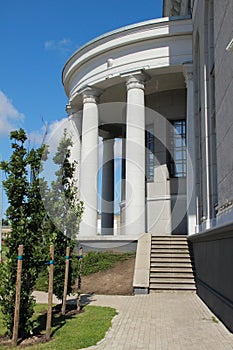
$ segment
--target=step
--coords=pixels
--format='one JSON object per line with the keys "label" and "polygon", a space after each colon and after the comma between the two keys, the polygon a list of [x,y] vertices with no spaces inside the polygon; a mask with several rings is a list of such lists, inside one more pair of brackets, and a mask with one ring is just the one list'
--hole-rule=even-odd
{"label": "step", "polygon": [[190,255],[187,253],[182,253],[184,254],[179,253],[161,252],[163,253],[159,252],[153,252],[152,250],[151,254],[151,258],[170,258],[168,257],[173,258],[185,258],[190,259]]}
{"label": "step", "polygon": [[152,278],[150,279],[150,283],[151,287],[153,285],[160,286],[161,284],[174,285],[181,285],[185,284],[190,285],[195,285],[195,282],[193,278],[186,279],[170,278]]}
{"label": "step", "polygon": [[180,263],[178,262],[174,262],[168,261],[170,262],[165,261],[167,262],[151,262],[150,266],[152,267],[150,268],[156,267],[156,268],[160,267],[162,268],[166,267],[169,268],[169,267],[174,269],[175,268],[181,268],[179,267],[186,268],[184,267],[192,268],[192,266],[191,262],[184,262]]}
{"label": "step", "polygon": [[172,285],[162,284],[158,286],[157,285],[155,286],[151,285],[150,288],[150,293],[152,293],[158,291],[182,291],[195,291],[196,289],[195,285],[191,285],[187,284],[179,285],[176,284]]}
{"label": "step", "polygon": [[163,274],[172,273],[193,273],[193,271],[192,267],[185,267],[181,266],[177,267],[167,266],[158,266],[154,267],[151,267],[150,269],[150,273],[165,273]]}
{"label": "step", "polygon": [[186,259],[191,260],[191,259],[190,255],[186,253],[182,254],[178,254],[164,253],[153,253],[152,251],[151,255],[151,259],[156,259],[158,258],[163,259],[165,260],[170,258],[175,259],[183,259],[181,260]]}
{"label": "step", "polygon": [[151,256],[151,262],[172,262],[170,261],[179,262],[186,262],[190,261],[190,258],[186,256],[181,256],[177,257],[173,256],[168,255],[170,256]]}
{"label": "step", "polygon": [[186,272],[174,272],[168,271],[166,272],[150,272],[150,278],[182,278],[188,278],[194,279],[193,274],[192,272],[184,273]]}
{"label": "step", "polygon": [[179,240],[187,240],[187,236],[185,235],[175,235],[177,236],[171,235],[169,235],[165,236],[167,235],[163,236],[153,235],[151,236],[153,240],[159,239],[160,240],[172,240],[170,239]]}
{"label": "step", "polygon": [[168,277],[164,278],[158,277],[151,277],[150,279],[150,283],[159,284],[165,284],[163,283],[170,284],[193,284],[195,283],[193,278],[182,278]]}
{"label": "step", "polygon": [[186,241],[188,240],[186,236],[153,236],[152,234],[151,239],[154,240],[161,240],[165,241],[167,240],[182,241]]}
{"label": "step", "polygon": [[155,246],[151,248],[151,252],[162,252],[160,253],[166,252],[166,253],[170,252],[174,254],[179,253],[188,253],[189,255],[189,249],[186,247],[181,247],[175,248],[173,249],[169,247],[165,247],[159,248]]}
{"label": "step", "polygon": [[169,243],[164,244],[160,243],[156,243],[156,244],[152,242],[151,248],[154,249],[152,248],[163,249],[189,249],[187,244],[185,243],[176,243],[178,244],[174,243],[168,244]]}
{"label": "step", "polygon": [[155,247],[157,246],[161,246],[168,247],[172,245],[173,246],[177,246],[181,248],[186,247],[188,248],[189,246],[187,242],[183,242],[179,241],[176,242],[172,241],[153,241],[152,240],[151,245]]}
{"label": "step", "polygon": [[167,243],[168,244],[172,242],[172,243],[181,244],[188,244],[188,243],[187,239],[167,239],[155,238],[151,237],[151,242],[152,242],[156,243],[161,242],[165,244]]}

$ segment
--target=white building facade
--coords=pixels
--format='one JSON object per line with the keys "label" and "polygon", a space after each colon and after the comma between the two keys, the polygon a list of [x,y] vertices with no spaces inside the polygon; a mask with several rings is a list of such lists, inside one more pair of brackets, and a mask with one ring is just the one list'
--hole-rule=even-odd
{"label": "white building facade", "polygon": [[[164,235],[174,233],[187,234],[187,220],[191,233],[196,230],[191,211],[186,218],[187,203],[192,201],[191,194],[193,187],[190,191],[186,180],[187,176],[193,169],[186,166],[185,142],[186,134],[192,157],[192,152],[194,137],[192,125],[193,112],[192,53],[192,23],[190,18],[183,17],[176,20],[166,18],[148,21],[117,30],[94,40],[77,51],[66,64],[63,73],[63,83],[69,99],[67,110],[70,119],[75,123],[80,139],[76,149],[77,159],[80,165],[79,182],[80,196],[85,204],[85,211],[80,230],[80,236],[95,236],[97,232],[98,197],[100,189],[97,189],[99,165],[99,137],[103,137],[102,200],[101,211],[102,235],[113,235],[114,202],[114,140],[121,139],[122,149],[120,214],[121,218],[120,235],[137,236],[146,232]],[[177,167],[175,164],[173,152],[177,158]],[[189,209],[195,204],[191,203]]]}
{"label": "white building facade", "polygon": [[[189,235],[205,230],[220,224],[232,217],[228,212],[228,219],[223,212],[227,202],[225,196],[220,194],[228,182],[232,185],[230,174],[222,174],[222,165],[224,149],[224,130],[220,136],[216,135],[216,123],[221,131],[221,122],[217,117],[218,107],[223,96],[215,102],[215,83],[214,56],[214,1],[164,0],[164,18],[152,20],[125,27],[106,34],[88,43],[73,54],[66,64],[63,71],[63,83],[68,98],[67,111],[71,122],[75,125],[78,137],[72,156],[79,162],[78,183],[81,198],[85,204],[85,210],[80,229],[80,237],[95,237],[97,233],[98,208],[101,213],[101,235],[106,236],[113,236],[114,209],[116,201],[116,172],[114,159],[116,155],[114,144],[118,142],[121,146],[121,163],[119,211],[121,224],[116,234],[136,238],[141,234],[146,232],[158,235],[180,234]],[[101,137],[103,152],[100,165],[100,139]],[[101,170],[102,182],[97,181]],[[101,208],[98,207],[99,197],[101,197]],[[219,149],[219,162],[216,160]]]}

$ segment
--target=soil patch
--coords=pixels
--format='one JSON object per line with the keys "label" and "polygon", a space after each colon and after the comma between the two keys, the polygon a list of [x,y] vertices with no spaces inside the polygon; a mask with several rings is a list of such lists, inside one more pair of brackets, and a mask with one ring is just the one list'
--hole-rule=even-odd
{"label": "soil patch", "polygon": [[83,294],[91,294],[96,293],[94,294],[111,295],[133,295],[133,276],[134,272],[135,258],[131,258],[121,262],[117,262],[114,267],[105,271],[101,271],[87,276],[82,276],[82,285],[81,289]]}

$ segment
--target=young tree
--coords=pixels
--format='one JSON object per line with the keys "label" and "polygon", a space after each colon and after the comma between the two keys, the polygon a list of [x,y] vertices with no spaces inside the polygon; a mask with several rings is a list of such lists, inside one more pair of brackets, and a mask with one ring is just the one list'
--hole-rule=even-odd
{"label": "young tree", "polygon": [[[31,295],[38,273],[38,267],[36,262],[40,253],[40,249],[42,237],[42,224],[45,213],[43,204],[40,198],[38,177],[40,170],[40,160],[45,151],[45,145],[35,150],[28,151],[26,147],[27,136],[23,129],[9,133],[12,141],[12,148],[13,152],[9,161],[3,161],[0,165],[1,169],[5,171],[7,177],[3,184],[5,190],[8,198],[9,206],[6,213],[11,227],[11,232],[6,239],[5,243],[6,249],[6,257],[3,264],[1,264],[0,297],[1,310],[4,316],[4,322],[7,328],[8,335],[12,336],[14,320],[14,315],[16,284],[17,264],[17,251],[20,244],[24,245],[23,268],[21,283],[21,296],[20,313],[19,336],[23,336],[27,334],[31,331],[31,324],[30,319],[33,313],[34,301]],[[31,179],[29,176],[30,170]]]}
{"label": "young tree", "polygon": [[[79,230],[79,226],[84,207],[83,206],[83,202],[79,200],[76,183],[74,176],[76,166],[76,162],[70,162],[70,150],[72,146],[72,139],[67,134],[65,129],[64,135],[57,148],[56,154],[53,158],[53,162],[57,166],[57,170],[55,173],[55,178],[50,185],[45,191],[42,196],[48,215],[44,225],[44,234],[47,244],[54,244],[55,250],[55,255],[54,259],[55,263],[54,268],[54,293],[59,299],[63,298],[65,264],[65,255],[66,247],[70,245],[70,254],[71,256],[76,243],[76,238]],[[75,262],[72,260],[71,265],[67,292],[69,295],[72,291],[72,285],[75,281],[72,277],[72,267],[74,268]]]}
{"label": "young tree", "polygon": [[[52,181],[50,190],[44,179],[39,177],[42,170],[43,160],[47,159],[48,149],[44,144],[37,149],[26,149],[27,136],[23,128],[10,133],[13,151],[9,161],[0,162],[0,168],[5,171],[7,179],[2,182],[8,198],[9,206],[6,213],[11,227],[11,232],[6,239],[5,243],[6,249],[6,258],[0,266],[0,304],[8,334],[11,337],[13,332],[17,266],[17,251],[20,244],[24,245],[23,266],[21,284],[21,293],[19,333],[20,338],[31,332],[32,326],[30,319],[33,314],[34,304],[32,293],[38,274],[42,267],[40,262],[49,258],[49,244],[55,244],[55,266],[54,289],[55,294],[61,299],[63,291],[66,246],[70,245],[72,251],[75,245],[75,239],[83,210],[83,203],[79,201],[74,176],[76,163],[70,163],[70,149],[72,142],[65,132],[54,157],[54,162],[58,167],[56,174],[56,179]],[[69,280],[68,294],[72,289],[72,280]]]}

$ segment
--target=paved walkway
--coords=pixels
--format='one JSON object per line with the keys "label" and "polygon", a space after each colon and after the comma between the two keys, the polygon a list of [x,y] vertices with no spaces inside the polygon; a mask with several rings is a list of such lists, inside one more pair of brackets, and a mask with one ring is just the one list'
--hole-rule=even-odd
{"label": "paved walkway", "polygon": [[117,309],[119,313],[114,319],[111,328],[104,339],[96,346],[91,347],[86,349],[101,350],[135,350],[139,349],[148,350],[228,350],[233,349],[233,336],[211,312],[196,294],[191,292],[179,292],[177,293],[158,293],[141,296],[105,296],[95,295],[88,298],[91,305],[105,306],[109,306]]}

